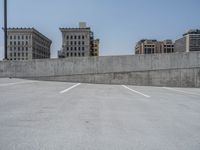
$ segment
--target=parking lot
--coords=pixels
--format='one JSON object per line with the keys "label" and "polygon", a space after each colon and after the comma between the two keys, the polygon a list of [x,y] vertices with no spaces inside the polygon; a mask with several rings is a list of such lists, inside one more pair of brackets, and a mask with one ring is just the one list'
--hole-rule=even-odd
{"label": "parking lot", "polygon": [[190,88],[149,87],[144,87],[124,85],[100,85],[80,83],[50,82],[24,80],[20,79],[6,79],[0,78],[0,150],[200,150],[200,89]]}

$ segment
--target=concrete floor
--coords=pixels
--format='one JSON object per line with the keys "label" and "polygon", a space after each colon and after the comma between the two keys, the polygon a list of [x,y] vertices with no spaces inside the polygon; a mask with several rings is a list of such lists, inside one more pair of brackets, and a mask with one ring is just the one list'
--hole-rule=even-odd
{"label": "concrete floor", "polygon": [[122,85],[98,85],[55,82],[44,82],[15,79],[0,79],[0,150],[200,150],[200,89],[173,88],[153,87],[121,86]]}

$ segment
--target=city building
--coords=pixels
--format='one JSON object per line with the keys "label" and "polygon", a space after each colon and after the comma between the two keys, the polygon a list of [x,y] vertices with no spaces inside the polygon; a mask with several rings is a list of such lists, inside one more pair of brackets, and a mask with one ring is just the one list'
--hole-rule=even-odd
{"label": "city building", "polygon": [[141,40],[136,44],[135,49],[135,54],[146,54],[163,53],[170,53],[174,52],[174,42],[173,44],[172,40],[159,41],[152,39],[143,39]]}
{"label": "city building", "polygon": [[99,54],[99,40],[94,39],[94,37],[93,33],[90,28],[86,26],[86,23],[82,22],[80,23],[79,24],[79,28],[60,28],[60,30],[62,34],[62,47],[60,51],[58,51],[58,56],[59,58],[72,57],[77,57],[94,56],[98,56]]}
{"label": "city building", "polygon": [[24,60],[39,59],[43,59],[50,58],[50,49],[52,41],[42,34],[33,28],[8,28],[8,46],[7,44],[8,50],[8,59],[11,60]]}
{"label": "city building", "polygon": [[196,51],[200,51],[200,30],[196,29],[191,29],[193,30],[189,30],[187,33],[183,34],[183,37],[175,41],[175,52],[185,52]]}
{"label": "city building", "polygon": [[100,40],[98,39],[96,39],[92,41],[91,55],[92,56],[99,56],[99,46]]}

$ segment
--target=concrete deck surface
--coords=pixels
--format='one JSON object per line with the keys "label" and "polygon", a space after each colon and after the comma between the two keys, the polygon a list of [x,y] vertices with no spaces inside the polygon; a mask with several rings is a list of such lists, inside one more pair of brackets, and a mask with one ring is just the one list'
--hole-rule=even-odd
{"label": "concrete deck surface", "polygon": [[54,82],[46,82],[15,79],[0,79],[0,150],[200,150],[200,89],[196,89],[155,87],[145,87],[114,85],[100,85]]}

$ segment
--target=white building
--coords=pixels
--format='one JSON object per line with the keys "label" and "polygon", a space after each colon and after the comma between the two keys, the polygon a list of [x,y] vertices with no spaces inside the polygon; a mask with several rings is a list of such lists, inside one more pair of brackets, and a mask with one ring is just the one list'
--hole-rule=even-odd
{"label": "white building", "polygon": [[22,60],[41,59],[50,58],[50,48],[52,41],[42,34],[33,28],[8,28],[8,55],[8,59],[11,60]]}
{"label": "white building", "polygon": [[200,30],[196,29],[192,29],[194,30],[189,30],[187,33],[183,34],[183,37],[175,41],[175,52],[185,52],[196,51],[200,51]]}
{"label": "white building", "polygon": [[93,33],[90,28],[86,26],[86,23],[82,22],[80,23],[79,24],[79,28],[60,28],[60,30],[62,34],[62,48],[59,52],[58,50],[58,56],[59,58],[72,57],[77,57],[92,56],[93,52],[93,41],[95,41],[94,38]]}

